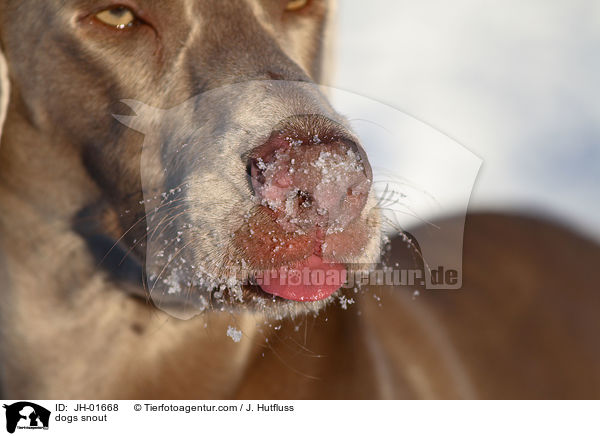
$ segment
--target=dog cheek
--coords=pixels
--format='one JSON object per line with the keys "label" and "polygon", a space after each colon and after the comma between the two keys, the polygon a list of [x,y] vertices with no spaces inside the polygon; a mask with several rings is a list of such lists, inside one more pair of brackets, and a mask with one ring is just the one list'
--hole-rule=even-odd
{"label": "dog cheek", "polygon": [[[206,263],[209,258],[211,263],[216,262],[229,265],[234,261],[226,255],[231,252],[230,246],[235,233],[244,226],[246,217],[253,206],[250,195],[245,196],[243,192],[231,186],[232,182],[220,177],[216,174],[204,173],[206,174],[194,174],[186,178],[185,184],[187,188],[186,197],[186,223],[192,230],[189,234],[189,242],[193,244],[196,262]],[[246,180],[238,180],[240,186],[244,184]]]}

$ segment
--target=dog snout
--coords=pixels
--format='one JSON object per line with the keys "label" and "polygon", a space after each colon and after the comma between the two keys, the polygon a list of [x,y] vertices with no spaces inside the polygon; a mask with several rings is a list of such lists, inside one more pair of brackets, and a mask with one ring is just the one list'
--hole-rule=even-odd
{"label": "dog snout", "polygon": [[367,201],[372,182],[371,169],[365,154],[357,143],[345,136],[325,134],[308,130],[301,131],[279,131],[273,134],[268,141],[253,151],[249,163],[252,188],[258,202],[272,211],[277,221],[286,231],[318,229],[324,230],[328,233],[335,233],[343,231],[347,225],[360,215]]}

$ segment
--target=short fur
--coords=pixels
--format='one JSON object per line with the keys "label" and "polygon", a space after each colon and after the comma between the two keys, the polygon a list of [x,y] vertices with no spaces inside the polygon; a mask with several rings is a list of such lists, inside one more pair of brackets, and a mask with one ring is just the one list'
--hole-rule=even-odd
{"label": "short fur", "polygon": [[[322,304],[290,303],[264,298],[250,305],[251,289],[245,289],[244,303],[232,301],[231,311],[208,310],[189,321],[174,319],[153,307],[138,280],[146,255],[146,200],[186,183],[187,215],[203,224],[200,233],[182,235],[191,242],[190,258],[215,260],[215,273],[243,255],[244,240],[231,233],[241,226],[240,216],[253,210],[247,200],[244,153],[263,142],[280,120],[301,124],[300,114],[311,114],[309,128],[335,131],[352,141],[353,135],[312,82],[321,80],[325,64],[324,39],[332,13],[330,2],[314,0],[303,10],[289,14],[280,0],[137,1],[139,12],[148,23],[125,35],[100,26],[91,19],[99,4],[91,0],[0,0],[0,44],[8,65],[7,75],[0,54],[0,121],[9,102],[0,145],[0,339],[2,396],[12,398],[353,398],[598,397],[600,393],[600,354],[596,338],[600,330],[594,308],[600,303],[591,278],[600,259],[598,246],[548,224],[517,218],[481,216],[471,218],[466,229],[464,291],[429,294],[412,301],[412,289],[374,289],[346,311]],[[116,120],[111,114],[141,115],[121,100],[133,98],[160,109],[187,107],[180,122],[188,129],[201,117],[214,90],[231,89],[241,82],[249,84],[236,101],[234,95],[207,132],[216,139],[207,155],[215,172],[194,167],[165,174],[159,160],[142,161],[149,178],[140,175],[144,136]],[[362,257],[348,252],[346,260],[371,261],[378,257],[378,213],[371,202],[351,232],[368,236]],[[258,104],[256,91],[272,80],[282,89]],[[230,325],[244,333],[238,344],[225,334]],[[400,262],[413,258],[396,245],[392,255]],[[578,261],[564,255],[564,249],[580,254]],[[226,148],[247,139],[244,150]],[[372,296],[387,295],[381,304]],[[112,262],[115,249],[121,262]]]}

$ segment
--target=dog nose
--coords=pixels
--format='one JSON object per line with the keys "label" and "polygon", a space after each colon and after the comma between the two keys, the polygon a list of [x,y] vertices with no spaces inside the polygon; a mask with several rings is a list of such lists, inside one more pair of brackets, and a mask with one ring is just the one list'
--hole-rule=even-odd
{"label": "dog nose", "polygon": [[346,138],[315,134],[311,135],[293,133],[277,132],[265,143],[252,152],[249,164],[252,187],[257,200],[263,205],[272,210],[278,223],[288,231],[299,231],[317,228],[324,231],[328,234],[341,232],[352,221],[360,215],[366,204],[372,181],[372,172],[364,151],[354,142]]}

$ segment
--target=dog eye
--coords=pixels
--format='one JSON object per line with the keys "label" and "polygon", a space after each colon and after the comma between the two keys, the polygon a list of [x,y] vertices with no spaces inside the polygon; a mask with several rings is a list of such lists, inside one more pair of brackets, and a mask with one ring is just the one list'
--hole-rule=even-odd
{"label": "dog eye", "polygon": [[124,29],[133,25],[137,22],[137,18],[133,12],[129,9],[125,7],[121,6],[117,6],[109,9],[104,10],[96,14],[95,18],[104,24],[113,27],[117,29]]}
{"label": "dog eye", "polygon": [[297,11],[305,7],[309,2],[309,0],[291,0],[287,2],[285,10],[288,11]]}

